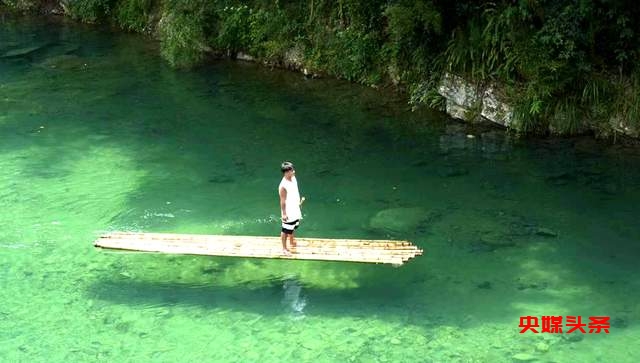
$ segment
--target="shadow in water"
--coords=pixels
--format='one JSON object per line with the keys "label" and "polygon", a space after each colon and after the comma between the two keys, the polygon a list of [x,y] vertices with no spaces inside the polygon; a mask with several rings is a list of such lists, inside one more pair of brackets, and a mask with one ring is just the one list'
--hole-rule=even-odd
{"label": "shadow in water", "polygon": [[129,280],[125,281],[116,279],[99,281],[89,287],[86,293],[92,298],[119,304],[142,307],[163,306],[196,306],[206,309],[217,309],[243,311],[264,315],[278,315],[288,313],[299,316],[306,314],[332,316],[360,316],[364,317],[373,315],[396,316],[395,311],[409,305],[412,290],[386,285],[361,287],[352,289],[328,289],[305,286],[295,279],[285,278],[262,282],[259,286],[249,283],[227,286],[201,285],[174,283],[161,283]]}

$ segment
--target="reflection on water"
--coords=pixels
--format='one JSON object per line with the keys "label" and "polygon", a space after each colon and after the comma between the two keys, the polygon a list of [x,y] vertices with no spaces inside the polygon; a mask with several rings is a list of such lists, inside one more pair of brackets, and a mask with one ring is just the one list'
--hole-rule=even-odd
{"label": "reflection on water", "polygon": [[302,287],[300,283],[295,279],[286,279],[283,284],[284,295],[282,301],[282,303],[289,312],[297,319],[304,318],[304,313],[303,311],[307,303],[307,298],[301,294],[302,292]]}

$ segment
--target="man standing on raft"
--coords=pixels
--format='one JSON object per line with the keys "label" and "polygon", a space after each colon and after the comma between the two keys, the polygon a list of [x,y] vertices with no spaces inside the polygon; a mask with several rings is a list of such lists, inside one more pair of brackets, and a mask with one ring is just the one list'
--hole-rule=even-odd
{"label": "man standing on raft", "polygon": [[300,197],[297,180],[295,176],[295,169],[291,162],[286,161],[281,164],[281,169],[283,176],[278,188],[279,193],[282,222],[282,226],[281,235],[283,251],[285,255],[290,256],[291,253],[286,244],[287,236],[289,236],[291,247],[296,247],[294,236],[294,232],[298,227],[302,218],[301,206],[305,199]]}

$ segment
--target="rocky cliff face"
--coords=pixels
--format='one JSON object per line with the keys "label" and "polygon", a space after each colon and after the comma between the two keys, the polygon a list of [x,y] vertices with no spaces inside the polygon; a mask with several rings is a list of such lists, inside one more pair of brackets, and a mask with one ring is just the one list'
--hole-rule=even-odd
{"label": "rocky cliff face", "polygon": [[438,91],[446,100],[446,111],[453,117],[462,119],[466,121],[474,121],[487,120],[501,125],[507,127],[513,127],[513,111],[511,106],[502,100],[497,86],[493,85],[477,85],[467,81],[461,77],[451,74],[445,74],[441,83]]}
{"label": "rocky cliff face", "polygon": [[609,121],[609,124],[614,131],[635,138],[640,138],[640,129],[634,127],[617,116],[612,116]]}
{"label": "rocky cliff face", "polygon": [[[471,122],[488,121],[510,128],[518,129],[518,125],[513,116],[513,108],[505,99],[499,86],[494,84],[484,85],[478,85],[468,81],[461,77],[453,74],[445,74],[442,79],[438,91],[446,100],[446,112],[452,117]],[[640,130],[614,114],[609,120],[608,129],[593,129],[586,120],[582,131],[594,131],[600,134],[622,134],[634,138],[640,138]],[[553,134],[557,133],[551,125],[548,130]]]}

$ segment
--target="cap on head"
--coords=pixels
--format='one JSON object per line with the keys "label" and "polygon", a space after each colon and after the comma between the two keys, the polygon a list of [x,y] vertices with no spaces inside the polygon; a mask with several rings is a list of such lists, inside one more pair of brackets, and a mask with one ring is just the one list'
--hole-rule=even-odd
{"label": "cap on head", "polygon": [[281,170],[283,173],[294,169],[294,167],[293,163],[286,161],[281,164]]}

